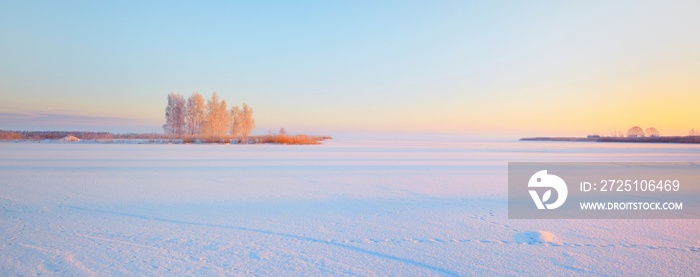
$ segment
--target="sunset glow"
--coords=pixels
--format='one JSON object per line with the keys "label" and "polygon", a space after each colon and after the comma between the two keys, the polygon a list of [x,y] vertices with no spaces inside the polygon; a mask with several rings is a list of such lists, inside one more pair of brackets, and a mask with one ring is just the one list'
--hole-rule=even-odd
{"label": "sunset glow", "polygon": [[166,94],[175,92],[187,95],[195,91],[208,95],[215,91],[234,102],[247,102],[256,108],[257,134],[282,127],[303,132],[397,132],[494,134],[515,136],[608,134],[634,126],[655,127],[664,135],[685,135],[691,128],[700,129],[700,40],[697,2],[632,2],[528,3],[460,2],[450,3],[404,2],[400,5],[385,3],[242,2],[209,4],[160,2],[48,2],[38,6],[23,1],[0,4],[0,60],[0,129],[23,130],[100,130],[120,132],[161,132]]}

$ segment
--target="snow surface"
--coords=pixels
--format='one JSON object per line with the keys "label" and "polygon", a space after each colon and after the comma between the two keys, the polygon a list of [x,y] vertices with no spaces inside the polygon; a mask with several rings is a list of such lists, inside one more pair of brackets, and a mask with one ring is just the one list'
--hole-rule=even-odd
{"label": "snow surface", "polygon": [[683,276],[697,275],[700,268],[700,220],[507,220],[507,161],[699,161],[700,147],[689,145],[476,141],[466,142],[443,140],[438,141],[331,141],[315,146],[255,145],[163,145],[0,143],[0,274],[5,275],[256,275],[267,276],[352,275],[435,276],[488,275],[650,275]]}

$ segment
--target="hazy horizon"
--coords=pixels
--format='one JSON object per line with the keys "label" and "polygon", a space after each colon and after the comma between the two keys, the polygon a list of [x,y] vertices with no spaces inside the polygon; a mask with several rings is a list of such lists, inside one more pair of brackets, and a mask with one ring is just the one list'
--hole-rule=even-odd
{"label": "hazy horizon", "polygon": [[195,90],[208,97],[215,91],[231,103],[248,103],[255,109],[256,135],[283,127],[293,133],[336,134],[464,134],[512,137],[608,135],[634,126],[658,128],[662,135],[686,135],[690,129],[700,129],[700,37],[695,34],[700,27],[700,3],[638,1],[561,3],[540,1],[523,3],[479,2],[265,2],[82,2],[78,1],[40,2],[21,1],[0,3],[0,37],[4,43],[0,51],[0,130],[43,130],[131,132],[162,132],[167,94],[174,91],[187,97]]}

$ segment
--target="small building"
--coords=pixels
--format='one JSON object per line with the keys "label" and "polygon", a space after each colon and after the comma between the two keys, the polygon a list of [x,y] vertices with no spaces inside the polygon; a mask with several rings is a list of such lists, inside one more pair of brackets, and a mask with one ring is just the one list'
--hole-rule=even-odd
{"label": "small building", "polygon": [[70,142],[80,142],[80,139],[72,135],[69,135],[61,139],[61,141]]}

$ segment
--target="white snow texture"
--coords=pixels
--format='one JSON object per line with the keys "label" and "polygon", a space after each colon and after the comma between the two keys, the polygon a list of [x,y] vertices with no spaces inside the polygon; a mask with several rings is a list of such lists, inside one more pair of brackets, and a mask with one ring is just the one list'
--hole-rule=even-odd
{"label": "white snow texture", "polygon": [[419,142],[367,141],[331,141],[319,146],[247,145],[180,145],[0,143],[0,275],[35,275],[88,276],[94,275],[199,276],[221,275],[260,276],[388,276],[539,275],[555,276],[580,275],[650,275],[683,276],[697,275],[700,268],[700,220],[507,220],[507,161],[699,161],[700,148],[687,145],[609,144],[552,142],[456,141],[443,140]]}

